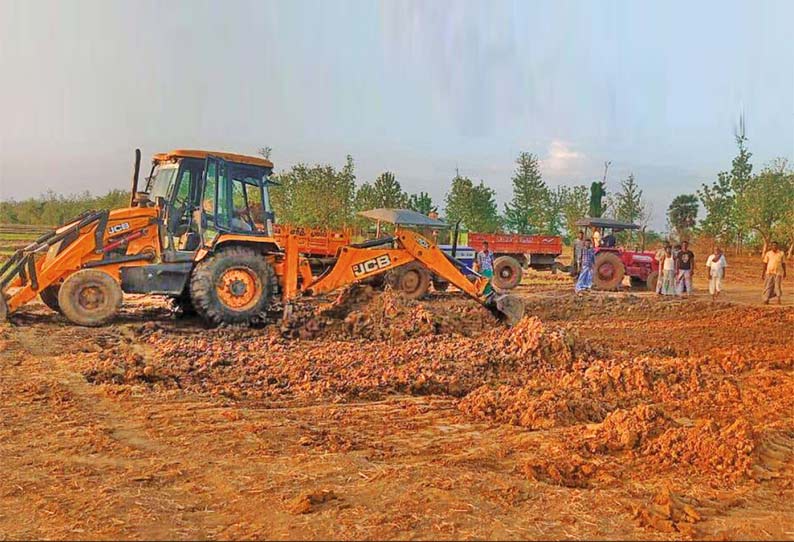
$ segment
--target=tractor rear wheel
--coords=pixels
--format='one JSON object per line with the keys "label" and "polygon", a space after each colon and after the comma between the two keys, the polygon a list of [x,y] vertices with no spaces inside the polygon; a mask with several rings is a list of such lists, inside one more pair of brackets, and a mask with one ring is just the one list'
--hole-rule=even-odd
{"label": "tractor rear wheel", "polygon": [[52,284],[39,292],[39,296],[41,300],[47,307],[56,312],[61,312],[60,306],[58,301],[58,297],[60,288],[60,284]]}
{"label": "tractor rear wheel", "polygon": [[514,258],[510,256],[502,256],[495,259],[493,266],[493,277],[492,282],[495,287],[502,290],[509,290],[514,288],[519,285],[522,279],[522,269],[520,263]]}
{"label": "tractor rear wheel", "polygon": [[431,280],[429,271],[423,265],[413,262],[396,269],[390,280],[392,287],[410,299],[420,299],[428,292]]}
{"label": "tractor rear wheel", "polygon": [[625,275],[625,269],[623,263],[617,254],[610,252],[602,252],[596,255],[593,283],[596,288],[602,290],[613,290],[619,287]]}
{"label": "tractor rear wheel", "polygon": [[267,310],[270,300],[273,271],[271,266],[259,252],[243,247],[232,247],[223,249],[201,261],[193,271],[190,282],[190,293],[192,304],[200,316],[213,325],[225,324],[251,324]]}
{"label": "tractor rear wheel", "polygon": [[659,271],[652,271],[648,276],[646,282],[646,286],[647,290],[652,292],[656,290],[659,275]]}
{"label": "tractor rear wheel", "polygon": [[123,294],[120,286],[116,280],[105,272],[89,269],[85,269],[76,272],[66,278],[60,286],[58,294],[58,304],[62,313],[71,321],[79,325],[93,327],[103,325],[117,314],[121,306]]}

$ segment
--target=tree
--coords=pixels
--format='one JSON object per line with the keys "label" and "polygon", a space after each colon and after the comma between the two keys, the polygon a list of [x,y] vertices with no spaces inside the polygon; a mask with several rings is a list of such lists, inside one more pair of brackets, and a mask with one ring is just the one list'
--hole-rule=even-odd
{"label": "tree", "polygon": [[340,228],[347,226],[352,222],[354,206],[355,186],[354,164],[352,157],[348,155],[345,164],[341,170],[336,170],[332,165],[321,165],[309,166],[305,164],[298,164],[289,170],[273,177],[279,185],[270,188],[270,197],[278,222],[302,226],[317,227]]}
{"label": "tree", "polygon": [[560,213],[565,230],[568,236],[572,238],[576,236],[578,229],[575,222],[589,215],[588,214],[590,199],[590,192],[588,187],[584,185],[578,185],[571,187],[563,186],[559,188],[558,197]]}
{"label": "tree", "polygon": [[270,160],[272,152],[272,148],[268,146],[264,146],[259,148],[258,153],[260,155],[264,158],[268,160]]}
{"label": "tree", "polygon": [[469,178],[456,175],[452,182],[450,190],[446,196],[445,201],[446,206],[445,210],[447,222],[454,223],[460,220],[465,228],[471,231],[484,232],[496,232],[500,226],[500,220],[498,214],[494,190],[486,186],[483,181],[476,185]]}
{"label": "tree", "polygon": [[408,199],[407,194],[403,192],[400,184],[392,172],[385,172],[376,178],[373,184],[365,183],[357,190],[355,200],[355,206],[357,211],[378,208],[403,208],[407,205]]}
{"label": "tree", "polygon": [[408,200],[408,208],[425,215],[429,215],[437,212],[437,206],[434,205],[432,199],[428,193],[424,192],[420,192],[419,194],[411,194]]}
{"label": "tree", "polygon": [[728,172],[719,172],[716,182],[709,186],[704,183],[697,193],[705,211],[705,216],[700,225],[703,234],[723,241],[731,239],[735,231],[734,214],[735,195],[731,187],[730,176]]}
{"label": "tree", "polygon": [[751,181],[753,165],[749,162],[752,155],[747,148],[747,140],[744,130],[743,118],[740,122],[740,128],[735,137],[739,153],[733,158],[731,171],[718,172],[716,181],[710,185],[703,184],[701,188],[697,193],[705,211],[705,216],[700,225],[703,234],[725,242],[736,241],[741,242],[744,235],[737,212],[737,199]]}
{"label": "tree", "polygon": [[[644,225],[649,218],[648,206],[643,197],[643,192],[637,185],[633,173],[621,182],[620,189],[614,196],[614,213],[616,219],[625,222]],[[633,239],[633,231],[627,231],[622,234],[628,241]]]}
{"label": "tree", "polygon": [[697,196],[693,194],[682,194],[675,197],[668,208],[667,213],[668,219],[670,224],[675,231],[679,239],[687,238],[691,230],[695,226],[699,207]]}
{"label": "tree", "polygon": [[522,234],[529,234],[545,232],[550,232],[555,222],[556,210],[553,199],[553,195],[542,178],[537,157],[530,153],[522,152],[516,160],[517,167],[512,178],[513,188],[513,197],[510,203],[505,205],[505,225],[512,231]]}
{"label": "tree", "polygon": [[758,234],[763,242],[764,252],[775,235],[784,235],[788,234],[786,222],[794,202],[794,173],[787,169],[787,163],[783,160],[779,160],[771,166],[766,168],[759,174],[751,177],[747,182],[742,191],[736,199],[735,213],[738,219],[738,226],[745,230],[750,230]]}

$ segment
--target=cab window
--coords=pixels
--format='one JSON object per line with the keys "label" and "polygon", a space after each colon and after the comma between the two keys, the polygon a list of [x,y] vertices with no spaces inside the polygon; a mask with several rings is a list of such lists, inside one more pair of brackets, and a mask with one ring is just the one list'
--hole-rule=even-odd
{"label": "cab window", "polygon": [[176,164],[167,166],[158,166],[154,172],[148,183],[150,196],[152,200],[161,197],[168,199],[176,177],[178,167]]}

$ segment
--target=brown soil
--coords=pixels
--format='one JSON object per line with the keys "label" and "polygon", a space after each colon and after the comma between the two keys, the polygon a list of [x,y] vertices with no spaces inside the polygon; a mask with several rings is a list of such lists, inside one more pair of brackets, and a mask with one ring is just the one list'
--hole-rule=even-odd
{"label": "brown soil", "polygon": [[131,297],[115,324],[99,329],[76,328],[41,305],[31,305],[0,328],[0,477],[0,534],[5,538],[633,538],[793,538],[794,527],[794,309],[723,303],[712,305],[707,298],[670,300],[639,292],[572,295],[568,278],[533,276],[519,291],[526,299],[528,317],[511,330],[499,326],[488,311],[451,291],[417,302],[363,288],[351,289],[327,304],[298,307],[289,324],[255,328],[206,329],[196,320],[175,318],[162,302]]}

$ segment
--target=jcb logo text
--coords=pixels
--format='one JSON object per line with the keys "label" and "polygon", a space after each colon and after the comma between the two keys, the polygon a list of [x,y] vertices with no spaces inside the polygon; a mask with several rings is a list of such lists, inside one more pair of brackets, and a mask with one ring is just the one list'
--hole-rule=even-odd
{"label": "jcb logo text", "polygon": [[371,273],[381,269],[387,268],[392,264],[389,255],[383,255],[352,266],[352,270],[355,277],[357,277]]}

